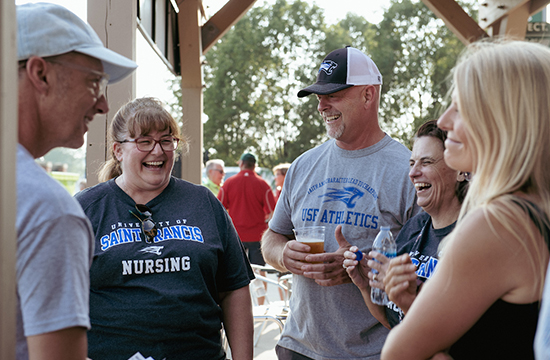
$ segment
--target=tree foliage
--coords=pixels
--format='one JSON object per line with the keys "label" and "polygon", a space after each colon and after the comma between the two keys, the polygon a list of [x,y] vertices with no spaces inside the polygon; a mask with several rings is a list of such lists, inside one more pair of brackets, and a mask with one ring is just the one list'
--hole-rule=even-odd
{"label": "tree foliage", "polygon": [[[299,100],[296,96],[298,90],[313,83],[320,63],[329,51],[349,45],[353,46],[369,54],[378,66],[383,76],[380,122],[384,130],[407,145],[415,129],[426,120],[437,117],[449,88],[448,75],[463,46],[444,24],[418,0],[392,0],[380,24],[371,24],[362,17],[351,13],[335,25],[326,25],[321,8],[301,0],[278,0],[273,4],[264,4],[252,8],[206,55],[206,64],[204,68],[204,111],[208,118],[204,125],[204,147],[212,156],[233,164],[245,150],[256,153],[260,166],[271,167],[282,162],[291,162],[303,152],[327,140],[323,122],[317,111],[317,100],[313,95]],[[174,86],[176,97],[182,97],[177,92],[178,86]],[[466,8],[472,14],[471,5]],[[177,110],[179,103],[172,107]]]}
{"label": "tree foliage", "polygon": [[204,143],[206,149],[215,149],[216,155],[230,163],[235,162],[245,150],[258,154],[259,164],[270,165],[279,159],[285,159],[284,149],[287,142],[295,140],[299,127],[294,90],[300,85],[295,73],[297,69],[294,64],[307,63],[314,55],[312,50],[318,47],[313,43],[322,36],[323,16],[321,9],[301,1],[290,3],[284,0],[279,0],[273,6],[266,5],[252,8],[206,55],[207,64],[205,71],[204,111],[209,119],[204,125]]}
{"label": "tree foliage", "polygon": [[[385,13],[382,22],[378,24],[377,45],[373,50],[373,60],[377,63],[384,78],[383,99],[380,114],[386,131],[408,145],[415,129],[426,121],[438,117],[444,103],[450,85],[448,76],[464,46],[454,34],[422,2],[406,0],[400,1],[392,0],[391,5]],[[472,13],[472,7],[467,3],[462,3],[463,8]]]}

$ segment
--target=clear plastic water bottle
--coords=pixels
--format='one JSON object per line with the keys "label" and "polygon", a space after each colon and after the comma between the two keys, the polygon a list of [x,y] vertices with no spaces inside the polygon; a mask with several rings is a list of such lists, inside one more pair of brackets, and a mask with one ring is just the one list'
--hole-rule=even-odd
{"label": "clear plastic water bottle", "polygon": [[[376,251],[384,255],[389,258],[392,258],[396,256],[396,251],[397,249],[395,241],[391,232],[390,227],[382,226],[380,231],[373,242],[373,246],[372,250]],[[386,305],[388,302],[388,298],[386,292],[380,289],[372,287],[371,290],[371,299],[373,303],[380,305]],[[373,274],[378,274],[378,270],[372,269]],[[378,260],[372,259],[376,262]]]}

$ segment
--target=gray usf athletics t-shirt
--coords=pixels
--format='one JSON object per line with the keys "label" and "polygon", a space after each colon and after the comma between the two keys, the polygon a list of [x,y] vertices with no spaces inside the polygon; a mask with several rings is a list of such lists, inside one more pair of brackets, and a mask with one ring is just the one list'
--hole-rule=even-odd
{"label": "gray usf athletics t-shirt", "polygon": [[[331,140],[305,153],[295,160],[287,173],[282,192],[273,217],[269,224],[270,229],[280,234],[292,234],[292,229],[303,226],[326,225],[325,252],[334,252],[339,248],[334,236],[335,227],[342,225],[343,234],[352,245],[356,245],[363,251],[369,250],[381,226],[389,226],[395,237],[408,219],[420,211],[416,203],[414,186],[408,178],[410,151],[404,146],[386,135],[381,141],[370,147],[354,151],[342,150]],[[290,315],[278,345],[315,359],[378,359],[388,331],[368,311],[360,292],[353,283],[327,287],[317,285],[314,280],[294,275]]]}

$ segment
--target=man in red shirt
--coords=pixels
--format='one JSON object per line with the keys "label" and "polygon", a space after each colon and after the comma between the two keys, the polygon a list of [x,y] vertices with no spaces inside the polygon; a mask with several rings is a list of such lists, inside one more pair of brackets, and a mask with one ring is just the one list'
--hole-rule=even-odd
{"label": "man in red shirt", "polygon": [[238,163],[239,164],[240,172],[226,180],[220,190],[217,197],[228,211],[240,238],[248,254],[251,264],[266,265],[260,250],[260,242],[262,234],[267,228],[267,221],[274,209],[275,205],[275,201],[272,190],[268,183],[254,171],[256,163],[256,158],[251,153],[244,153]]}

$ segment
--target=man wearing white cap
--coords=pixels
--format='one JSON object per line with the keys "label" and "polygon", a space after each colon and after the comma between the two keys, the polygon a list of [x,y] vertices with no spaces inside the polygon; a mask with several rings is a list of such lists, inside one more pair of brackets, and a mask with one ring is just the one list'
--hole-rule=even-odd
{"label": "man wearing white cap", "polygon": [[87,349],[86,331],[91,326],[88,315],[89,269],[93,252],[93,233],[89,222],[78,203],[54,180],[35,163],[34,159],[42,156],[55,147],[79,148],[83,143],[88,124],[97,113],[106,113],[109,109],[104,93],[107,85],[122,79],[131,73],[137,66],[134,62],[106,48],[91,27],[65,8],[54,4],[40,3],[16,6],[19,86],[18,98],[17,199],[17,323],[16,359],[86,359]]}
{"label": "man wearing white cap", "polygon": [[[330,140],[303,154],[293,162],[286,175],[282,193],[269,226],[262,239],[262,251],[267,262],[281,271],[290,271],[294,274],[289,317],[276,349],[279,360],[323,359],[378,359],[388,331],[370,313],[359,290],[351,282],[343,266],[343,253],[351,246],[345,239],[367,254],[381,226],[390,226],[395,237],[408,219],[420,211],[416,204],[414,188],[408,178],[410,150],[381,131],[378,120],[379,103],[382,77],[373,61],[359,50],[351,47],[334,50],[327,55],[320,67],[316,83],[298,92],[298,98],[315,93],[319,101],[318,110],[323,118]],[[309,246],[294,241],[293,228],[320,225],[326,226],[324,254],[309,254]]]}

